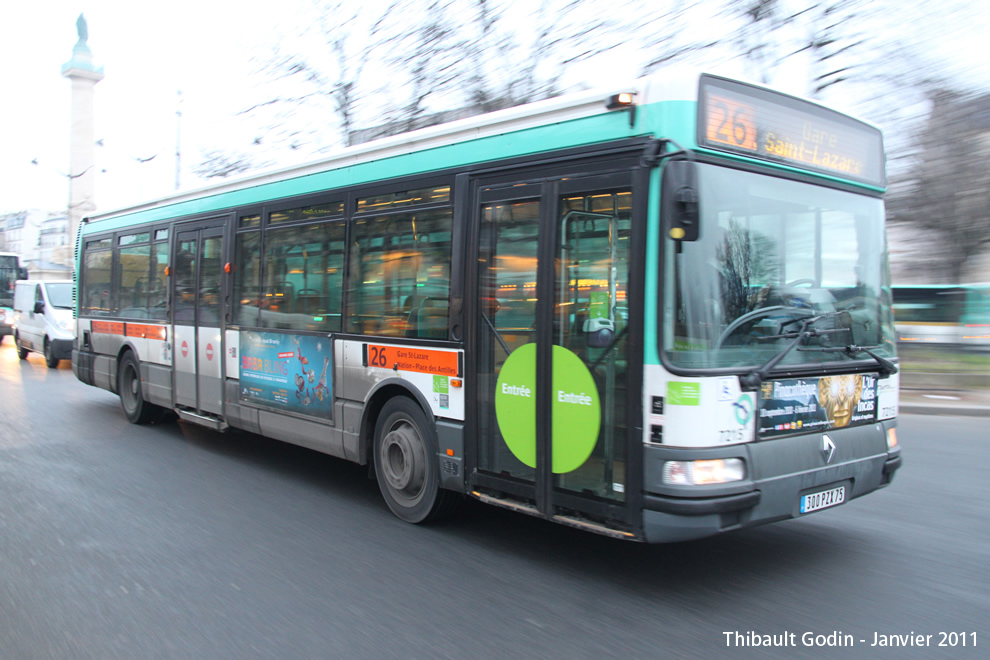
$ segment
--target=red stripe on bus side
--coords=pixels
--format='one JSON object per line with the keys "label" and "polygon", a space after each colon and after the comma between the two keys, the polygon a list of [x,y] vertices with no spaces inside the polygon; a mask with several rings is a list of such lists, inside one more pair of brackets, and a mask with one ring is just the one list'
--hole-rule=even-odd
{"label": "red stripe on bus side", "polygon": [[165,326],[126,323],[125,326],[125,336],[132,337],[148,338],[162,340],[166,340],[166,330]]}
{"label": "red stripe on bus side", "polygon": [[91,321],[91,329],[92,333],[119,335],[130,337],[147,338],[161,340],[165,340],[167,336],[167,330],[165,326],[104,321]]}
{"label": "red stripe on bus side", "polygon": [[124,335],[124,324],[120,322],[96,321],[91,321],[91,330],[95,333],[105,334]]}

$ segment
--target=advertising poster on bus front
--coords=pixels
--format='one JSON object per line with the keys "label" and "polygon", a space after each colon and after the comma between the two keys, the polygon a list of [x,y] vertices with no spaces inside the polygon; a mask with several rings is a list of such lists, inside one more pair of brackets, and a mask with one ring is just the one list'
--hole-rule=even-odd
{"label": "advertising poster on bus front", "polygon": [[240,401],[332,420],[333,401],[332,392],[332,343],[329,338],[250,331],[240,331]]}
{"label": "advertising poster on bus front", "polygon": [[798,432],[820,431],[869,424],[877,421],[877,396],[878,378],[876,374],[844,374],[818,377],[769,381],[761,384],[759,409],[759,432],[761,437],[770,437]]}

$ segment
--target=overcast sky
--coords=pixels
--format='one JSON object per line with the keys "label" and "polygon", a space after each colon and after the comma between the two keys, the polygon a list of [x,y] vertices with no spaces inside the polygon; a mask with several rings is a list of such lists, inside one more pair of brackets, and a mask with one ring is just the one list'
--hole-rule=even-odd
{"label": "overcast sky", "polygon": [[[95,137],[103,143],[97,149],[96,204],[103,211],[168,194],[174,189],[178,90],[182,91],[181,149],[183,189],[204,185],[190,174],[190,168],[202,161],[201,149],[224,147],[240,151],[251,141],[251,120],[234,116],[258,97],[253,56],[264,52],[278,34],[292,34],[298,21],[294,12],[311,0],[174,0],[152,3],[141,0],[0,0],[0,52],[5,72],[0,112],[0,214],[29,208],[57,211],[65,208],[68,192],[70,82],[59,74],[62,65],[70,60],[77,39],[76,18],[85,12],[94,64],[104,67],[105,79],[95,86]],[[958,73],[990,91],[990,56],[985,43],[990,36],[990,1],[945,0],[937,3],[905,0],[897,7],[915,7],[930,41],[925,47],[940,53]],[[938,28],[938,22],[952,16],[952,7],[963,7],[964,19],[950,31]],[[624,76],[636,74],[632,64]]]}
{"label": "overcast sky", "polygon": [[152,3],[141,0],[46,0],[39,2],[0,0],[0,53],[5,71],[3,100],[0,104],[0,130],[4,131],[0,151],[0,213],[28,208],[58,211],[67,203],[70,81],[60,75],[61,66],[70,60],[77,37],[76,20],[81,11],[85,14],[94,64],[103,67],[105,78],[95,86],[95,138],[103,143],[95,149],[97,162],[96,201],[102,210],[166,194],[174,188],[178,90],[182,90],[181,134],[185,167],[202,160],[196,145],[219,143],[232,127],[231,116],[243,106],[252,81],[250,56],[265,39],[262,31],[277,28],[274,10],[292,3],[257,0],[174,0]]}

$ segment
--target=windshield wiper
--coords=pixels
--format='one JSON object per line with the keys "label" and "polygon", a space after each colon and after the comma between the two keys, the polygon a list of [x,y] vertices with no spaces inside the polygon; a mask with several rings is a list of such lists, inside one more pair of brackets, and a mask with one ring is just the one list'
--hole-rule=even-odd
{"label": "windshield wiper", "polygon": [[873,352],[873,349],[880,348],[880,345],[865,347],[851,344],[841,347],[820,347],[800,348],[799,351],[832,352],[843,353],[851,358],[860,353],[865,353],[874,359],[880,367],[880,374],[885,377],[897,373],[899,369],[893,362]]}
{"label": "windshield wiper", "polygon": [[[749,389],[755,389],[765,380],[780,361],[800,344],[804,340],[814,337],[841,332],[848,332],[847,328],[827,329],[821,330],[808,326],[824,318],[834,315],[835,311],[802,319],[796,319],[783,325],[787,325],[797,322],[802,324],[798,331],[760,337],[756,338],[761,341],[792,338],[794,340],[763,365],[740,377],[740,382],[743,387]],[[816,350],[814,349],[797,349],[801,350]],[[845,350],[841,349],[827,349],[829,350]]]}

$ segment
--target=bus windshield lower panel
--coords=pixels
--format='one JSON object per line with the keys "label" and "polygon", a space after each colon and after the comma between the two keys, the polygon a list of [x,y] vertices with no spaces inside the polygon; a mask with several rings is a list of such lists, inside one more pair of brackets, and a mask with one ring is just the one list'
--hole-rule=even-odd
{"label": "bus windshield lower panel", "polygon": [[[662,346],[669,364],[679,369],[730,369],[759,367],[786,351],[777,368],[808,368],[837,362],[870,359],[867,354],[842,351],[848,345],[864,347],[885,358],[895,355],[882,200],[873,197],[707,164],[697,165],[701,231],[697,241],[665,240]],[[804,335],[794,350],[787,350],[797,335]]]}

